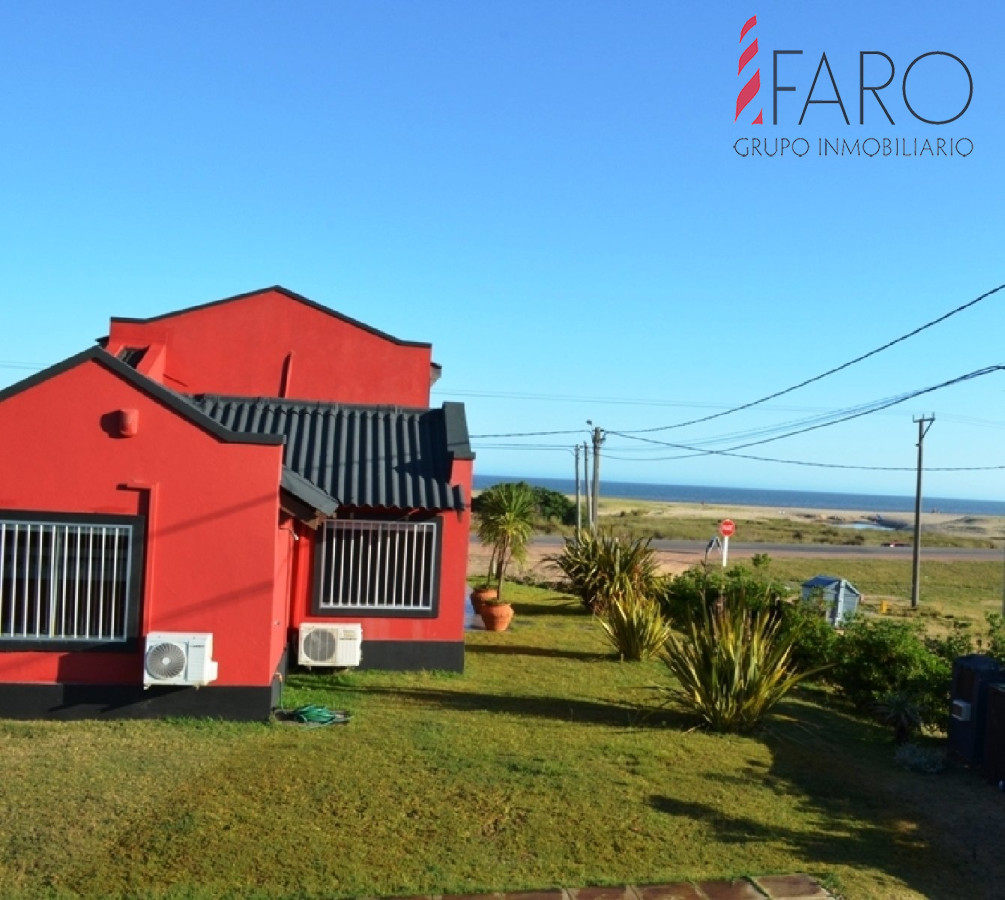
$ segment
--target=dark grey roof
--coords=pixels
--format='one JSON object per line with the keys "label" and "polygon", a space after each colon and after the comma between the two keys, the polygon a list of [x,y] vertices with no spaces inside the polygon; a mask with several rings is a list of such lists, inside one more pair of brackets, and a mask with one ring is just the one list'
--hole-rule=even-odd
{"label": "dark grey roof", "polygon": [[242,434],[279,435],[285,437],[284,466],[344,506],[439,510],[465,508],[462,488],[449,484],[452,460],[472,458],[462,403],[447,403],[440,409],[405,409],[398,407],[361,406],[272,398],[253,398],[200,395],[191,399],[197,408],[224,427]]}

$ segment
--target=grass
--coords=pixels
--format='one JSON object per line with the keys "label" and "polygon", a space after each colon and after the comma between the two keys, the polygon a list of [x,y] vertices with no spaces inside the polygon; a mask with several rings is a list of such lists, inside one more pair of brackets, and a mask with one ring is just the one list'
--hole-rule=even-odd
{"label": "grass", "polygon": [[821,695],[810,689],[783,703],[766,731],[747,737],[711,735],[661,701],[667,677],[663,664],[615,662],[599,629],[573,598],[512,584],[517,619],[506,633],[470,632],[465,673],[292,674],[284,690],[287,707],[315,701],[352,711],[352,724],[312,730],[286,724],[233,724],[199,721],[121,722],[0,722],[0,745],[5,777],[0,783],[0,881],[3,897],[298,898],[384,896],[631,883],[807,871],[851,898],[979,897],[1005,877],[1000,796],[971,773],[956,771],[929,777],[898,769],[888,731],[820,703]]}
{"label": "grass", "polygon": [[818,574],[831,574],[846,578],[863,593],[863,610],[876,614],[884,602],[890,615],[920,619],[934,632],[945,632],[958,623],[972,628],[979,635],[984,633],[986,612],[1000,612],[1002,608],[1003,578],[1002,563],[997,561],[933,561],[922,559],[920,574],[919,607],[915,610],[910,609],[912,562],[909,554],[902,560],[878,559],[771,559],[769,572],[797,589],[801,582]]}

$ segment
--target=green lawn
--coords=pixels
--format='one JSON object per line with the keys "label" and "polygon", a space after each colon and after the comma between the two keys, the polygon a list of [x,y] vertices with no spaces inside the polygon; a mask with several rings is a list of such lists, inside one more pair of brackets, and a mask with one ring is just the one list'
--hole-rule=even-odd
{"label": "green lawn", "polygon": [[0,750],[5,776],[0,785],[0,896],[17,897],[352,897],[444,893],[725,877],[743,874],[809,872],[848,898],[965,898],[991,896],[988,885],[1005,883],[1005,827],[1000,795],[969,771],[921,776],[897,769],[887,732],[818,702],[820,695],[807,690],[785,704],[763,733],[745,738],[708,735],[660,701],[666,677],[661,663],[627,664],[612,660],[596,626],[573,600],[538,589],[512,586],[518,617],[506,634],[469,633],[466,673],[293,675],[285,688],[286,706],[317,701],[353,712],[351,725],[309,730],[298,726],[182,721],[154,722],[0,723]]}

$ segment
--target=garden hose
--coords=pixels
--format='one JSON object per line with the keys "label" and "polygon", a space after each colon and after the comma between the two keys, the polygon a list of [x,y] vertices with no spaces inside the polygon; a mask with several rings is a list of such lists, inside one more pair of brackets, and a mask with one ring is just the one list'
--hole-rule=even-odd
{"label": "garden hose", "polygon": [[304,705],[292,711],[292,718],[296,721],[309,727],[320,727],[335,724],[345,724],[349,722],[351,716],[347,711],[339,710],[333,710],[321,705]]}

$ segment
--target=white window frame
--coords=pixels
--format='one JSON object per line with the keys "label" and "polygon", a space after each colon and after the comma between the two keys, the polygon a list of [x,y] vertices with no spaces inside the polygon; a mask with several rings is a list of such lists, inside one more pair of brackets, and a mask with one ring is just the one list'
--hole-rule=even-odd
{"label": "white window frame", "polygon": [[338,615],[350,612],[355,615],[431,617],[437,614],[440,560],[440,521],[436,518],[422,520],[342,519],[327,520],[319,530],[313,612],[317,615]]}
{"label": "white window frame", "polygon": [[0,510],[0,650],[22,649],[79,648],[94,646],[126,647],[136,639],[140,596],[140,555],[143,539],[143,521],[136,517],[42,513]]}

